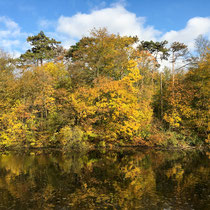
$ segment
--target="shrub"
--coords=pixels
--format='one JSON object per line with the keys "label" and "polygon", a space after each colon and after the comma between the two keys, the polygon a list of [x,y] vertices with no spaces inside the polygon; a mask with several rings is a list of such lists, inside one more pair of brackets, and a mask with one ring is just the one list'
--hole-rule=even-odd
{"label": "shrub", "polygon": [[77,126],[74,127],[66,126],[61,129],[59,135],[60,133],[60,142],[63,147],[63,148],[68,149],[84,149],[88,146],[86,141],[84,140],[83,135],[84,135],[82,130]]}

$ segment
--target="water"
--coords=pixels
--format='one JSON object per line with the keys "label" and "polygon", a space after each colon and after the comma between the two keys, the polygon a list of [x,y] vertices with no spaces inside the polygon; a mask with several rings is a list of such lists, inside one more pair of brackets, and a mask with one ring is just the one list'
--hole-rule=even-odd
{"label": "water", "polygon": [[27,209],[58,209],[62,210],[71,209],[148,209],[162,209],[166,210],[177,209],[210,209],[210,169],[209,152],[191,151],[186,152],[180,151],[162,151],[146,150],[142,151],[134,150],[125,150],[123,151],[90,151],[86,153],[73,152],[69,153],[65,153],[57,151],[52,151],[14,152],[0,153],[0,209],[18,209],[22,210]]}

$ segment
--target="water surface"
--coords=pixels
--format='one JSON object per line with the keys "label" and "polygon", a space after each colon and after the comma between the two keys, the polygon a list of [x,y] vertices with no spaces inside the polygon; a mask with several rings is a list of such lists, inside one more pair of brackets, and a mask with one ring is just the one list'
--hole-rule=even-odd
{"label": "water surface", "polygon": [[210,179],[209,153],[197,151],[177,151],[125,150],[123,151],[90,151],[86,153],[72,152],[67,153],[56,151],[12,152],[0,153],[0,209],[18,209],[22,210],[37,209],[127,209],[197,209],[210,209]]}

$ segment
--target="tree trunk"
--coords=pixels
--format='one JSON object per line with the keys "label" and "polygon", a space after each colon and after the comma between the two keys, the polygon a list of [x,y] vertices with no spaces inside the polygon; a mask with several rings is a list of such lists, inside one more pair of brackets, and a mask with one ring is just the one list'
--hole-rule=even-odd
{"label": "tree trunk", "polygon": [[162,121],[163,111],[163,106],[162,93],[162,73],[161,71],[160,78],[160,118]]}
{"label": "tree trunk", "polygon": [[172,95],[174,99],[174,89],[175,75],[175,56],[173,52],[172,59]]}

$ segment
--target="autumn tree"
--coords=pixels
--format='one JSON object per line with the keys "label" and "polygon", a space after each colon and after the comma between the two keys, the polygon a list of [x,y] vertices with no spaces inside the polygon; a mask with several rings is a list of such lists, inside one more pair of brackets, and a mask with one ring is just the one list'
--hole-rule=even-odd
{"label": "autumn tree", "polygon": [[[169,48],[167,47],[168,41],[165,40],[160,42],[155,42],[151,40],[152,41],[141,41],[141,42],[138,47],[138,49],[140,52],[147,51],[151,53],[155,59],[156,63],[156,64],[152,69],[151,67],[152,73],[152,82],[154,86],[154,80],[156,79],[156,84],[159,79],[157,76],[159,75],[160,79],[160,81],[159,88],[158,87],[156,93],[157,95],[157,91],[160,95],[160,118],[162,118],[163,108],[163,101],[162,97],[163,93],[162,74],[161,72],[160,75],[157,72],[157,67],[160,67],[160,63],[164,60],[168,60],[169,55]],[[154,71],[156,74],[156,78],[155,78]],[[159,90],[159,89],[160,89],[160,93]]]}
{"label": "autumn tree", "polygon": [[[198,136],[200,140],[208,139],[208,134],[209,126],[208,128],[209,110],[209,81],[209,63],[210,57],[208,51],[205,56],[199,63],[198,61],[198,66],[192,67],[187,72],[183,72],[176,75],[176,79],[173,87],[172,84],[173,80],[169,80],[167,83],[166,89],[164,97],[165,103],[166,109],[165,107],[164,119],[170,126],[172,128],[180,132],[184,131],[184,130],[188,132],[187,136],[190,136],[189,132],[195,136]],[[197,142],[190,142],[195,144]]]}
{"label": "autumn tree", "polygon": [[112,78],[116,80],[122,78],[127,72],[126,67],[129,59],[132,55],[132,45],[136,42],[137,38],[135,37],[125,37],[127,36],[122,37],[118,35],[109,34],[106,29],[100,29],[98,30],[94,29],[91,33],[89,37],[84,37],[77,43],[69,49],[68,54],[72,61],[72,63],[69,67],[73,78],[78,78],[79,80],[83,79],[86,83],[90,83],[96,78],[100,76],[104,76]]}
{"label": "autumn tree", "polygon": [[[15,65],[15,60],[0,50],[0,144],[8,145],[19,144],[23,146],[32,146],[61,145],[66,147],[80,143],[84,140],[95,140],[95,144],[101,141],[112,143],[143,143],[150,145],[158,144],[159,140],[148,140],[152,132],[151,128],[155,123],[157,117],[161,120],[156,127],[160,124],[172,132],[182,133],[186,131],[186,136],[193,134],[203,140],[208,138],[209,100],[209,42],[201,36],[196,41],[196,63],[187,64],[192,62],[184,59],[188,52],[187,46],[182,43],[176,42],[172,43],[170,48],[167,48],[167,41],[158,42],[150,41],[143,41],[136,47],[138,38],[111,34],[105,29],[93,29],[89,36],[84,37],[68,50],[63,49],[56,40],[48,37],[42,32],[37,35],[28,37],[27,41],[31,44],[32,48],[22,55],[18,62],[23,62],[24,66]],[[172,70],[167,69],[162,72],[158,71],[160,61],[168,58],[171,52]],[[185,66],[188,71],[183,71],[183,66],[174,69],[179,60],[188,61]]]}
{"label": "autumn tree", "polygon": [[186,45],[182,43],[178,42],[173,42],[170,47],[170,50],[172,54],[171,56],[172,58],[171,57],[172,69],[172,89],[174,88],[175,76],[175,65],[176,61],[180,58],[183,58],[188,53],[188,49]]}
{"label": "autumn tree", "polygon": [[93,88],[79,88],[72,96],[72,105],[77,117],[76,124],[81,125],[82,127],[89,136],[93,136],[98,139],[104,139],[108,141],[116,141],[121,139],[125,141],[130,141],[141,136],[148,127],[151,119],[152,112],[148,103],[140,98],[138,98],[138,89],[134,86],[142,78],[137,67],[137,63],[133,61],[129,61],[127,69],[130,73],[121,80],[117,81],[102,77],[95,80],[95,84]]}
{"label": "autumn tree", "polygon": [[5,109],[10,107],[9,104],[14,99],[15,95],[15,77],[14,73],[15,67],[15,60],[7,53],[2,50],[0,50],[0,113],[4,111]]}
{"label": "autumn tree", "polygon": [[210,47],[210,41],[202,35],[199,35],[195,40],[195,50],[197,54],[198,60],[201,61],[203,57],[204,59],[206,55],[209,51]]}
{"label": "autumn tree", "polygon": [[209,92],[210,86],[209,80],[210,70],[210,57],[209,48],[205,49],[206,54],[203,58],[198,64],[198,67],[194,68],[191,68],[187,74],[186,75],[185,84],[189,84],[190,82],[190,85],[186,85],[186,90],[190,90],[193,91],[193,97],[191,101],[190,102],[190,106],[192,110],[192,116],[189,120],[189,125],[192,129],[196,130],[198,134],[203,138],[201,139],[208,139],[209,125],[209,108],[210,96]]}

